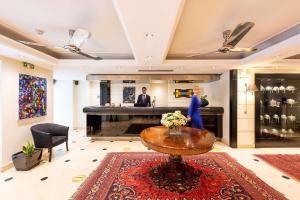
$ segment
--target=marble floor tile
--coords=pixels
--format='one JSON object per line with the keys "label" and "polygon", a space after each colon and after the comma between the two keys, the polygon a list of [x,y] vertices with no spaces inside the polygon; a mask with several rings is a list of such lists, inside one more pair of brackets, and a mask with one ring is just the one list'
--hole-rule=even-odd
{"label": "marble floor tile", "polygon": [[[43,161],[40,165],[29,171],[25,172],[17,171],[13,168],[3,173],[0,173],[0,199],[13,200],[68,200],[80,185],[83,181],[75,182],[71,180],[76,176],[81,175],[88,176],[100,163],[108,152],[141,152],[146,151],[150,152],[153,150],[149,150],[139,141],[119,141],[115,140],[111,141],[92,141],[90,137],[85,137],[85,130],[70,131],[69,151],[67,152],[64,144],[58,146],[53,149],[52,163],[49,163],[47,154],[43,156]],[[251,170],[260,178],[275,189],[282,193],[289,199],[299,199],[299,193],[300,183],[292,178],[288,179],[281,177],[287,175],[276,169],[253,155],[254,154],[276,154],[280,153],[295,154],[300,152],[300,148],[284,148],[284,153],[282,148],[264,148],[256,149],[252,148],[246,149],[233,149],[222,143],[217,142],[212,152],[226,152],[245,167]],[[11,180],[5,181],[11,177]],[[46,180],[41,180],[43,178]]]}

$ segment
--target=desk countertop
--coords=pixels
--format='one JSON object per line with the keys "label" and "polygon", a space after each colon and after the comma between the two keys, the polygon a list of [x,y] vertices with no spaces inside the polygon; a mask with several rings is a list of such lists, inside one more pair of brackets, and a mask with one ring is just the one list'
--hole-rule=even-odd
{"label": "desk countertop", "polygon": [[[151,114],[160,114],[168,112],[173,112],[177,110],[179,110],[183,113],[187,113],[188,108],[186,107],[116,107],[96,106],[89,106],[83,108],[83,112],[90,115],[97,115],[101,114],[106,115],[118,115],[118,114],[122,115],[126,115]],[[202,107],[200,108],[202,116],[203,115],[221,115],[225,112],[224,111],[223,107]]]}

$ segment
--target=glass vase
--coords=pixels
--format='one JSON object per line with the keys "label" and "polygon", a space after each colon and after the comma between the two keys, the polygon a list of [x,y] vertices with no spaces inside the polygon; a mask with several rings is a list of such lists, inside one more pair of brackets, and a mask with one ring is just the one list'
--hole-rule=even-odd
{"label": "glass vase", "polygon": [[181,129],[180,131],[181,127],[175,127],[173,128],[169,128],[169,135],[173,136],[177,136],[181,135]]}

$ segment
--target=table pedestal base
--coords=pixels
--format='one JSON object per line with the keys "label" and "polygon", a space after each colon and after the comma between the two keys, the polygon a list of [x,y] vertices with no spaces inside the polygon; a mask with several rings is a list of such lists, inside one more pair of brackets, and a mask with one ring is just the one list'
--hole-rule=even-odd
{"label": "table pedestal base", "polygon": [[201,171],[196,169],[191,166],[190,166],[182,161],[182,157],[179,155],[170,155],[169,160],[168,162],[163,163],[160,165],[152,168],[150,172],[150,176],[154,184],[159,187],[159,188],[168,190],[172,192],[182,193],[186,191],[194,189],[199,183],[199,178],[201,174]]}

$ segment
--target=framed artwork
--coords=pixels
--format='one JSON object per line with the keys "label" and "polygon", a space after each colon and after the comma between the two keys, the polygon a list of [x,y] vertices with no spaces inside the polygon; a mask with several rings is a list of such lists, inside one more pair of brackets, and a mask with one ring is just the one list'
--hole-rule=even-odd
{"label": "framed artwork", "polygon": [[175,94],[175,98],[180,98],[182,97],[191,98],[193,94],[193,89],[175,89],[174,96]]}
{"label": "framed artwork", "polygon": [[47,80],[44,78],[23,74],[19,74],[19,119],[24,119],[36,117],[45,116],[47,112]]}
{"label": "framed artwork", "polygon": [[125,86],[124,88],[123,86],[123,103],[135,103],[135,87],[129,87]]}

